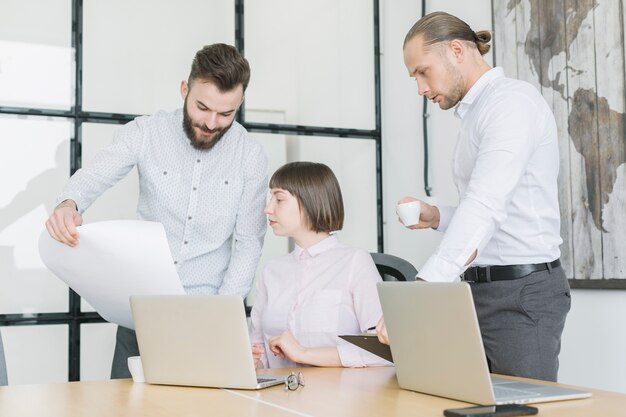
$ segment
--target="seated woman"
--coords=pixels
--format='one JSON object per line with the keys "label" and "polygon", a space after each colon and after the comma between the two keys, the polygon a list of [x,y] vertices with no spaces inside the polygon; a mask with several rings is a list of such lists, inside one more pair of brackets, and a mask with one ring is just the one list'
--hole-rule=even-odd
{"label": "seated woman", "polygon": [[251,315],[251,338],[255,366],[275,368],[307,365],[337,367],[359,367],[392,364],[339,338],[338,335],[363,333],[376,325],[382,314],[376,287],[381,278],[368,252],[342,244],[331,232],[342,229],[344,214],[342,196],[338,182],[330,168],[323,164],[308,162],[293,162],[285,165],[276,171],[270,181],[271,198],[265,209],[271,227],[276,235],[294,238],[296,246],[293,252],[268,262],[257,282],[255,299]]}

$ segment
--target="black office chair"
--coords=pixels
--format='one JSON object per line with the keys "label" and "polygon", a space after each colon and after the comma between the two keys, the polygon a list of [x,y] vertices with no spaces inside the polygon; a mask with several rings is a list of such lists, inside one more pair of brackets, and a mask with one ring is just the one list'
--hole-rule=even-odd
{"label": "black office chair", "polygon": [[393,255],[381,253],[371,253],[372,258],[384,282],[385,281],[414,281],[418,271],[411,263],[399,257]]}

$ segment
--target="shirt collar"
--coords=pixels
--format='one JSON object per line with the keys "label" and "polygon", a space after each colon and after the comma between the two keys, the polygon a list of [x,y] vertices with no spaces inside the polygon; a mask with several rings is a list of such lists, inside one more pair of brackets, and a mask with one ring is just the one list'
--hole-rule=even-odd
{"label": "shirt collar", "polygon": [[293,253],[296,259],[300,259],[304,257],[314,257],[337,246],[340,243],[335,235],[331,235],[326,238],[312,246],[307,249],[302,248],[296,244]]}
{"label": "shirt collar", "polygon": [[455,115],[462,120],[471,107],[471,106],[484,90],[493,80],[504,77],[504,73],[502,67],[497,67],[491,69],[482,75],[474,84],[457,105],[455,109]]}

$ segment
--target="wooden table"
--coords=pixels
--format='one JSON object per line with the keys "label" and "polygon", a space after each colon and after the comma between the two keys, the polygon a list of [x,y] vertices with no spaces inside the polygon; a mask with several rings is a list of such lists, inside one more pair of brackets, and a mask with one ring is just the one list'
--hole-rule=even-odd
{"label": "wooden table", "polygon": [[[467,403],[426,395],[400,389],[397,384],[394,368],[345,369],[304,368],[303,372],[306,386],[295,391],[286,391],[280,386],[254,391],[166,386],[133,383],[129,380],[118,380],[0,387],[0,416],[22,417],[125,416],[295,416],[434,416],[441,417],[444,409],[464,407]],[[594,393],[592,398],[534,405],[539,408],[541,416],[584,417],[626,416],[626,395],[597,390],[588,390]]]}

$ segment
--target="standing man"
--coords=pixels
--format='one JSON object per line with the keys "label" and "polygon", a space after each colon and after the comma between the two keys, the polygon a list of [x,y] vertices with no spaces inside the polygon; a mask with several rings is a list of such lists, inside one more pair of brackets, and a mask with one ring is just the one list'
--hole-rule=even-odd
{"label": "standing man", "polygon": [[[556,124],[550,108],[536,89],[528,83],[505,77],[501,68],[491,68],[481,56],[489,51],[490,32],[475,32],[463,21],[446,13],[436,12],[423,17],[409,31],[404,42],[404,60],[410,76],[417,81],[419,94],[427,97],[444,110],[452,108],[462,124],[453,158],[453,177],[461,198],[458,207],[436,207],[421,201],[420,223],[410,229],[430,228],[445,232],[439,247],[420,270],[418,278],[428,281],[452,281],[460,277],[470,283],[491,372],[556,381],[561,336],[570,306],[569,285],[560,264],[560,222],[557,181],[559,162]],[[389,343],[382,318],[377,330],[381,341]],[[400,202],[416,200],[407,197]]]}
{"label": "standing man", "polygon": [[[196,53],[188,80],[181,82],[180,91],[184,104],[182,109],[139,117],[118,130],[113,143],[98,154],[90,167],[80,169],[74,174],[58,199],[60,203],[46,223],[46,227],[52,238],[74,247],[79,239],[76,227],[82,223],[81,215],[101,194],[120,180],[136,165],[139,173],[139,194],[137,217],[142,220],[161,222],[164,226],[176,268],[186,292],[190,294],[238,294],[245,297],[250,289],[261,252],[266,226],[264,210],[267,186],[267,158],[260,144],[251,138],[240,124],[234,121],[236,113],[243,101],[250,74],[249,64],[234,47],[222,43],[203,47]],[[111,378],[130,378],[126,358],[139,354],[134,331],[118,326]]]}

